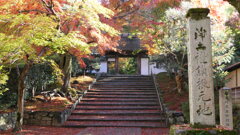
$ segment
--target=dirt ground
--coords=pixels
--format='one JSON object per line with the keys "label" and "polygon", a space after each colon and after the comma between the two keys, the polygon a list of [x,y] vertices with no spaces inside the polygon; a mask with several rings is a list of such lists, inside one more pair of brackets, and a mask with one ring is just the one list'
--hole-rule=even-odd
{"label": "dirt ground", "polygon": [[170,110],[181,111],[181,104],[184,102],[188,101],[188,92],[185,90],[180,94],[177,92],[175,79],[174,78],[170,78],[167,74],[168,73],[159,73],[161,74],[157,75],[157,79],[160,87],[160,90],[164,91],[163,92],[163,102],[167,105]]}

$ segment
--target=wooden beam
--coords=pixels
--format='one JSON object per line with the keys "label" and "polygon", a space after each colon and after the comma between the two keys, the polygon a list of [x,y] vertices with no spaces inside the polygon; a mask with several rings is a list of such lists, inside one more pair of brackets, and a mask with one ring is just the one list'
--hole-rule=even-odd
{"label": "wooden beam", "polygon": [[115,70],[116,74],[119,74],[119,56],[117,54],[115,57]]}

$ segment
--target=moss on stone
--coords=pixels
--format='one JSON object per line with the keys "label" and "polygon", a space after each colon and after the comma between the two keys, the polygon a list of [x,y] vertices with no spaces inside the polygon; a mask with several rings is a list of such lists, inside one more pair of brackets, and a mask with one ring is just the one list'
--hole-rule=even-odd
{"label": "moss on stone", "polygon": [[187,19],[189,17],[191,17],[191,19],[199,20],[205,18],[206,18],[210,11],[208,8],[193,8],[189,9],[186,15]]}
{"label": "moss on stone", "polygon": [[203,129],[199,128],[195,129],[190,127],[185,127],[185,128],[174,125],[172,126],[171,126],[170,130],[169,135],[237,135],[237,132],[232,130],[219,129],[215,128],[201,128]]}
{"label": "moss on stone", "polygon": [[194,123],[196,124],[190,124],[190,127],[195,128],[215,128],[216,126],[209,125],[205,125],[198,123]]}

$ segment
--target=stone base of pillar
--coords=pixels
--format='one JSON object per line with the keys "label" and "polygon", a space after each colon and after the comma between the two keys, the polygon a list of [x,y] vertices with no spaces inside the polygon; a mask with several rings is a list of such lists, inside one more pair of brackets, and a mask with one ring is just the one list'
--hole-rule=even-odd
{"label": "stone base of pillar", "polygon": [[183,124],[185,125],[175,125],[171,126],[169,135],[196,135],[200,134],[205,135],[237,135],[237,132],[223,127],[217,126],[213,128],[193,128],[189,126],[191,125],[187,124]]}

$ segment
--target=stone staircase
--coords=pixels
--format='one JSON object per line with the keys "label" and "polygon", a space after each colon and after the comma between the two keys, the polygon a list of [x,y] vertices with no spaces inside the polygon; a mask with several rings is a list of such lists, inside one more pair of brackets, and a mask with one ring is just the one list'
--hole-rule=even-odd
{"label": "stone staircase", "polygon": [[167,118],[164,111],[160,107],[158,96],[151,76],[107,76],[101,77],[98,80],[83,98],[64,125],[66,127],[167,127]]}

